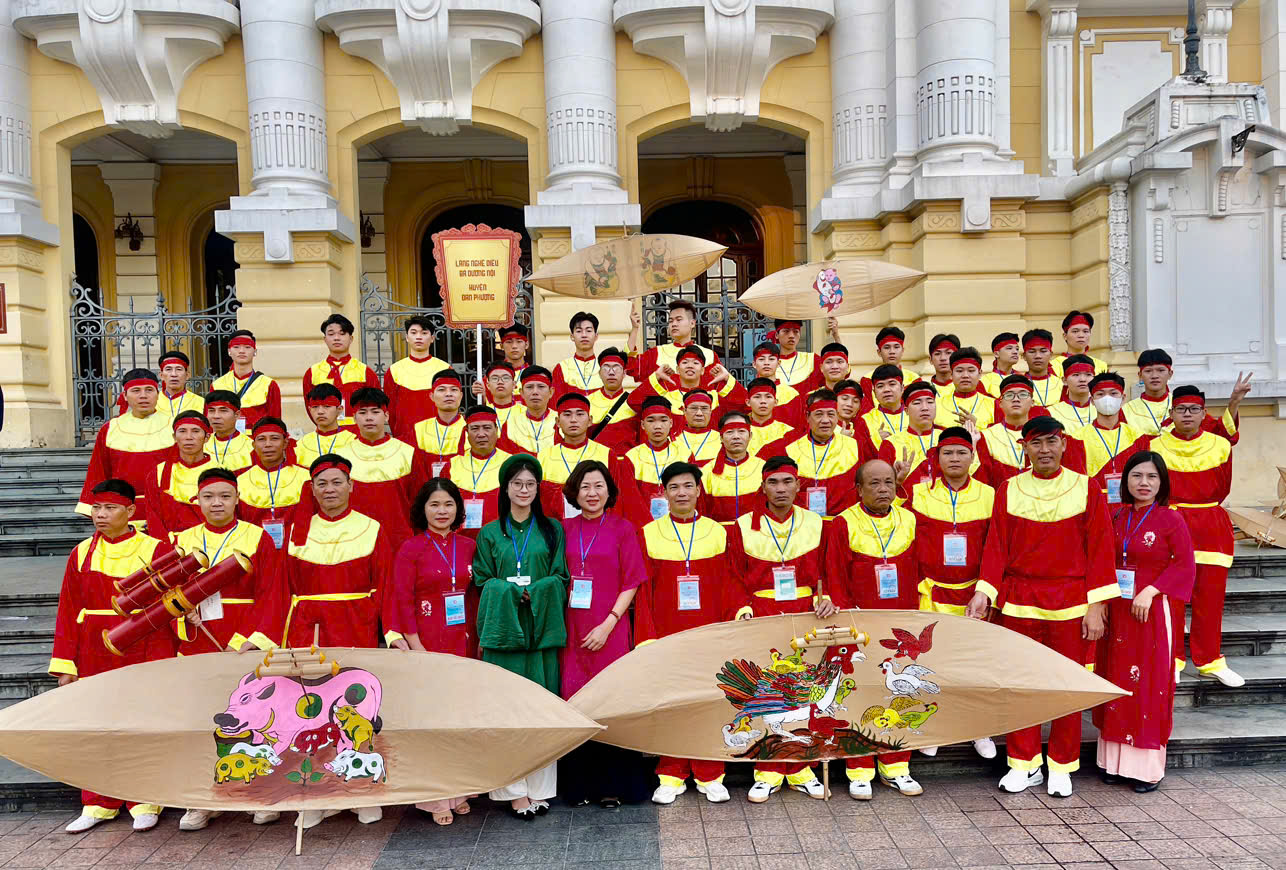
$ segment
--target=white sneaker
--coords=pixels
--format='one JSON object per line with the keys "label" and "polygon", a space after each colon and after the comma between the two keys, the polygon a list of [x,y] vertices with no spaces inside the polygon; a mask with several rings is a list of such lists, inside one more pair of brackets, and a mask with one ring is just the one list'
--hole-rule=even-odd
{"label": "white sneaker", "polygon": [[212,811],[196,809],[188,809],[181,818],[179,822],[179,831],[195,831],[205,829],[212,818],[222,815],[222,811]]}
{"label": "white sneaker", "polygon": [[811,798],[818,799],[824,799],[826,796],[825,789],[821,780],[814,778],[806,782],[799,784],[790,784],[791,789],[805,793]]}
{"label": "white sneaker", "polygon": [[755,803],[763,803],[767,801],[772,794],[774,794],[781,789],[781,782],[775,786],[763,781],[755,781],[749,790],[747,797],[750,802]]}
{"label": "white sneaker", "polygon": [[705,795],[707,800],[712,803],[721,803],[730,800],[730,795],[726,787],[720,782],[713,782],[703,785],[698,783],[696,787],[698,792]]}
{"label": "white sneaker", "polygon": [[309,829],[318,825],[325,819],[339,814],[342,810],[309,810],[301,811],[299,814],[304,829]]}
{"label": "white sneaker", "polygon": [[1048,778],[1047,791],[1047,795],[1058,797],[1070,797],[1072,794],[1072,786],[1070,774],[1066,772],[1060,772],[1050,771]]}
{"label": "white sneaker", "polygon": [[382,807],[376,806],[374,807],[361,807],[354,810],[360,823],[365,824],[372,824],[381,821],[382,817]]}
{"label": "white sneaker", "polygon": [[659,785],[652,795],[651,800],[654,803],[664,805],[672,804],[678,796],[686,792],[687,787],[685,782],[677,787],[665,784]]}
{"label": "white sneaker", "polygon": [[260,825],[265,825],[273,823],[279,820],[281,814],[277,811],[272,811],[262,810],[253,812],[252,820],[253,824]]}
{"label": "white sneaker", "polygon": [[934,746],[935,747],[928,747],[917,750],[922,754],[931,757],[936,756],[938,752],[938,747]]}
{"label": "white sneaker", "polygon": [[974,748],[978,755],[985,759],[994,759],[997,754],[997,748],[994,740],[990,737],[983,737],[973,741]]}
{"label": "white sneaker", "polygon": [[89,830],[99,824],[109,820],[104,818],[100,818],[87,814],[82,814],[75,819],[64,828],[65,832],[70,833],[81,833]]}
{"label": "white sneaker", "polygon": [[909,774],[905,774],[892,778],[880,777],[881,782],[887,786],[897,789],[900,793],[906,796],[916,796],[923,793],[923,789],[917,781],[912,778]]}
{"label": "white sneaker", "polygon": [[1039,769],[1031,771],[1025,771],[1012,767],[999,782],[999,790],[1013,794],[1020,793],[1033,786],[1039,785],[1044,782],[1043,774]]}
{"label": "white sneaker", "polygon": [[850,780],[848,790],[850,795],[853,799],[866,801],[872,799],[872,786],[870,781],[862,781]]}
{"label": "white sneaker", "polygon": [[1245,679],[1234,671],[1226,667],[1203,675],[1212,677],[1220,682],[1225,686],[1232,688],[1237,688],[1245,685]]}
{"label": "white sneaker", "polygon": [[151,813],[141,813],[133,817],[133,830],[137,832],[147,831],[153,829],[157,824],[159,820],[159,815]]}

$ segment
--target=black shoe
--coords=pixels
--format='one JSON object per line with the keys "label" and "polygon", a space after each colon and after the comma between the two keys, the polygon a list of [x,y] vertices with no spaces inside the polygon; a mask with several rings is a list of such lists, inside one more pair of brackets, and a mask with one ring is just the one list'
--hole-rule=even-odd
{"label": "black shoe", "polygon": [[587,798],[582,798],[572,802],[571,806],[579,808],[580,807],[588,806],[592,802]]}
{"label": "black shoe", "polygon": [[541,800],[533,800],[532,805],[537,816],[543,816],[547,814],[550,808],[548,802]]}
{"label": "black shoe", "polygon": [[1133,786],[1133,790],[1137,793],[1142,794],[1152,792],[1158,789],[1159,783],[1155,782],[1140,782],[1135,783]]}
{"label": "black shoe", "polygon": [[1105,784],[1112,785],[1118,784],[1122,781],[1122,777],[1107,772],[1104,769],[1100,774],[1101,781]]}
{"label": "black shoe", "polygon": [[604,797],[599,800],[600,806],[605,809],[612,809],[621,808],[622,802],[619,798],[613,797]]}

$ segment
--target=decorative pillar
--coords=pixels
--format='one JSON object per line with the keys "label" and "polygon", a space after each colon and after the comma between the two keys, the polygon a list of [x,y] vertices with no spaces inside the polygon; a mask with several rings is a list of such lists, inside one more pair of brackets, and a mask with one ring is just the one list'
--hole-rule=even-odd
{"label": "decorative pillar", "polygon": [[835,0],[835,22],[831,29],[829,42],[831,66],[834,143],[833,186],[830,196],[840,196],[853,188],[868,193],[878,189],[889,153],[886,36],[887,13],[886,0]]}
{"label": "decorative pillar", "polygon": [[916,0],[919,28],[916,39],[917,61],[918,156],[922,162],[956,158],[968,153],[995,155],[997,148],[995,124],[997,24],[996,0],[960,0],[946,4],[938,0]]}
{"label": "decorative pillar", "polygon": [[1202,66],[1208,74],[1208,82],[1213,83],[1228,83],[1228,38],[1232,28],[1234,0],[1201,0],[1198,4],[1199,29],[1202,40]]}
{"label": "decorative pillar", "polygon": [[1130,254],[1130,222],[1127,181],[1115,181],[1110,184],[1108,203],[1109,338],[1113,351],[1132,351],[1132,331],[1133,311]]}
{"label": "decorative pillar", "polygon": [[1078,0],[1050,0],[1041,10],[1044,33],[1042,51],[1042,91],[1043,101],[1042,146],[1046,173],[1056,176],[1075,175],[1073,144],[1073,76],[1074,42],[1077,34]]}
{"label": "decorative pillar", "polygon": [[51,245],[58,244],[58,229],[43,220],[33,181],[32,158],[32,128],[30,78],[28,70],[28,42],[11,25],[11,4],[3,3],[0,7],[0,236],[21,236]]}
{"label": "decorative pillar", "polygon": [[[327,172],[328,130],[324,91],[323,38],[315,24],[312,0],[275,0],[243,4],[242,23],[251,143],[253,193],[232,198],[229,209],[216,213],[216,231],[235,239],[238,264],[237,294],[244,306],[238,312],[238,324],[255,332],[260,349],[259,360],[265,372],[281,383],[287,423],[300,430],[309,425],[300,400],[303,371],[324,354],[318,325],[332,312],[345,309],[345,302],[356,298],[356,287],[346,287],[341,274],[344,247],[357,237],[353,220],[339,211]],[[345,314],[357,324],[360,313],[349,309]]]}

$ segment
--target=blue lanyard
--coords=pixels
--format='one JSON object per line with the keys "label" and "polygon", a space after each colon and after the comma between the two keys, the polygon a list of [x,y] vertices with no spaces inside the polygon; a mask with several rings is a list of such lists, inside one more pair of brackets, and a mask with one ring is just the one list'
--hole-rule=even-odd
{"label": "blue lanyard", "polygon": [[[981,397],[980,395],[975,394],[974,402],[970,409],[969,414],[976,416],[975,413],[978,403]],[[953,404],[958,412],[961,410],[956,396],[953,392],[952,398]]]}
{"label": "blue lanyard", "polygon": [[317,443],[318,456],[325,455],[333,452],[335,443],[343,430],[340,429],[332,436],[330,444],[325,450],[322,449],[320,439],[320,432],[315,432],[316,443]]}
{"label": "blue lanyard", "polygon": [[739,487],[739,464],[733,466],[734,468],[734,513],[736,517],[740,517],[739,506],[739,498],[740,494]]}
{"label": "blue lanyard", "polygon": [[232,442],[236,436],[234,433],[225,444],[223,456],[224,457],[220,458],[218,450],[219,439],[217,435],[212,435],[212,446],[216,461],[221,463],[227,460],[226,459]]}
{"label": "blue lanyard", "polygon": [[1014,457],[1016,466],[1021,468],[1024,463],[1024,458],[1021,451],[1017,446],[1017,442],[1010,433],[1010,431],[1004,423],[1001,423],[1002,429],[1008,442]]}
{"label": "blue lanyard", "polygon": [[688,546],[684,548],[680,533],[672,515],[670,519],[676,535],[676,539],[685,557],[685,574],[690,575],[691,573],[690,563],[694,545],[696,522],[695,517],[692,523],[692,531],[689,539]]}
{"label": "blue lanyard", "polygon": [[[166,397],[169,404],[170,414],[171,419],[175,416],[174,405],[174,399],[166,394]],[[186,391],[186,390],[180,392],[178,396],[180,403],[180,409],[182,405],[182,397]]]}
{"label": "blue lanyard", "polygon": [[[567,448],[565,443],[559,453],[570,477],[574,466],[569,465],[566,458]],[[578,458],[578,464],[584,456],[588,448],[590,441],[587,439],[580,451]]]}
{"label": "blue lanyard", "polygon": [[887,548],[896,532],[900,523],[899,519],[894,514],[895,523],[889,534],[887,540],[882,537],[875,523],[873,518],[868,515],[867,517],[877,538],[881,546],[882,554],[882,558],[886,563],[888,559]]}
{"label": "blue lanyard", "polygon": [[451,576],[452,590],[455,591],[456,587],[456,557],[458,538],[454,533],[450,534],[452,544],[451,555],[449,563],[444,549],[438,543],[434,535],[426,530],[425,535],[432,543],[446,565]]}
{"label": "blue lanyard", "polygon": [[815,486],[820,484],[820,474],[821,468],[824,464],[830,447],[834,442],[834,437],[829,441],[823,453],[821,463],[818,463],[816,456],[815,444],[810,435],[809,440],[814,462],[814,478]]}
{"label": "blue lanyard", "polygon": [[586,570],[586,562],[589,551],[591,550],[603,525],[605,518],[605,513],[599,519],[598,527],[592,536],[588,547],[585,546],[583,534],[585,523],[583,520],[579,525],[578,535],[579,539],[579,552],[582,569],[583,574]]}
{"label": "blue lanyard", "polygon": [[[656,458],[657,452],[648,445],[647,448],[650,455],[653,461],[658,483],[659,484],[661,480],[661,470]],[[668,461],[672,448],[672,444],[667,444],[665,452],[667,459],[667,465],[669,464]]]}
{"label": "blue lanyard", "polygon": [[518,572],[521,576],[521,570],[522,560],[525,554],[530,537],[532,529],[536,523],[535,516],[529,518],[530,524],[526,531],[521,551],[518,548],[517,542],[513,535],[513,531],[511,523],[508,517],[506,517],[506,529],[510,538],[514,553]]}
{"label": "blue lanyard", "polygon": [[[787,383],[793,385],[793,370],[799,358],[799,353],[798,350],[790,360],[790,367],[786,374],[786,379]],[[780,364],[780,358],[779,360],[779,366]]]}
{"label": "blue lanyard", "polygon": [[581,369],[579,358],[573,355],[572,360],[575,367],[584,387],[589,390],[589,380],[593,377],[596,359],[592,358],[588,361],[589,365],[590,377],[586,377],[584,370]]}
{"label": "blue lanyard", "polygon": [[922,436],[917,432],[912,431],[912,434],[915,434],[921,447],[922,457],[927,462],[927,450],[933,447],[933,432],[931,428],[929,435],[929,446],[927,449],[924,444],[924,436]]}
{"label": "blue lanyard", "polygon": [[540,421],[540,427],[538,428],[532,425],[531,418],[527,416],[527,421],[537,450],[539,450],[540,440],[544,425],[548,419],[548,415]]}
{"label": "blue lanyard", "polygon": [[[899,421],[899,426],[895,431],[901,432],[902,428],[905,424],[905,415],[903,411],[898,411]],[[881,408],[878,408],[890,430],[893,430],[893,426],[889,420],[888,414]]]}
{"label": "blue lanyard", "polygon": [[473,468],[476,464],[475,458],[470,451],[471,471],[473,482],[473,490],[475,494],[478,492],[479,482],[481,477],[485,472],[486,467],[489,465],[490,459],[494,457],[496,450],[493,449],[492,453],[488,456],[480,470],[473,473]]}
{"label": "blue lanyard", "polygon": [[[454,425],[454,420],[444,428],[441,423],[439,418],[435,416],[434,419],[435,428],[439,445],[439,450],[437,455],[441,457],[445,455],[444,442],[444,432],[449,432],[450,426]],[[460,418],[457,415],[457,420]]]}
{"label": "blue lanyard", "polygon": [[[952,530],[954,533],[957,529],[957,502],[959,493],[950,486],[944,477],[943,484],[948,491],[952,509]],[[966,478],[965,489],[969,484]]]}
{"label": "blue lanyard", "polygon": [[1080,425],[1083,426],[1090,422],[1090,415],[1087,408],[1087,418],[1082,420],[1080,413],[1080,408],[1069,400],[1068,403],[1073,410]]}
{"label": "blue lanyard", "polygon": [[785,549],[789,547],[789,542],[793,534],[796,518],[794,509],[792,507],[791,521],[789,530],[786,538],[786,542],[785,546],[778,542],[776,533],[771,524],[771,519],[765,514],[765,522],[769,523],[768,531],[775,545],[779,551],[783,568],[786,562]]}
{"label": "blue lanyard", "polygon": [[[1152,403],[1147,400],[1146,395],[1140,399],[1143,405],[1148,412],[1154,423],[1155,427],[1159,433],[1162,428],[1161,423],[1152,411],[1150,406]],[[1169,414],[1169,409],[1168,407],[1166,413],[1162,419],[1163,421]],[[1170,396],[1167,393],[1167,398]]]}
{"label": "blue lanyard", "polygon": [[281,465],[277,468],[275,481],[270,472],[265,469],[265,474],[267,479],[270,498],[270,509],[275,513],[275,490],[279,481],[280,475],[285,466],[284,460]]}
{"label": "blue lanyard", "polygon": [[[224,546],[236,530],[240,521],[234,521],[233,527],[225,534],[209,564],[212,566],[217,565],[219,556]],[[208,552],[208,547],[205,535],[205,531],[203,527],[202,534],[202,550]]]}
{"label": "blue lanyard", "polygon": [[1131,508],[1130,514],[1126,516],[1125,523],[1125,532],[1123,537],[1122,556],[1122,560],[1123,564],[1128,563],[1128,548],[1131,537],[1146,521],[1148,517],[1156,505],[1155,501],[1147,510],[1139,521],[1131,529],[1130,518],[1134,512]]}
{"label": "blue lanyard", "polygon": [[700,452],[704,447],[708,440],[712,431],[708,429],[701,443],[695,452],[691,449],[686,430],[683,434],[683,438],[687,447],[694,458],[694,460],[699,460],[699,456]]}
{"label": "blue lanyard", "polygon": [[1114,461],[1118,454],[1120,449],[1121,428],[1118,424],[1117,431],[1115,449],[1108,448],[1105,440],[1099,427],[1095,426],[1094,429],[1103,445],[1105,449],[1109,454],[1109,463],[1111,463],[1114,471]]}
{"label": "blue lanyard", "polygon": [[[1051,378],[1048,374],[1044,379],[1046,383],[1044,394],[1041,397],[1041,406],[1045,408],[1048,404],[1048,397],[1051,385],[1050,382]],[[1036,378],[1032,379],[1034,394],[1036,391]]]}

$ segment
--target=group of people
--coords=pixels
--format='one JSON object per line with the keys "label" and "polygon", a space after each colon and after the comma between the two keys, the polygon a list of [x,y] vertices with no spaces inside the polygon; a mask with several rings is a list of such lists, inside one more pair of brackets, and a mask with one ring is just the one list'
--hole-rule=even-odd
{"label": "group of people", "polygon": [[[802,323],[783,320],[753,351],[754,379],[739,384],[712,350],[693,343],[694,307],[680,300],[669,306],[670,343],[642,350],[635,329],[629,351],[596,348],[598,319],[582,311],[568,324],[576,353],[550,369],[526,361],[530,339],[514,326],[499,335],[504,356],[471,385],[431,352],[435,330],[421,317],[405,323],[409,356],[377,375],[349,354],[354,326],[339,314],[321,324],[328,355],[303,376],[311,431],[292,437],[281,417],[279,388],[254,368],[255,336],[241,329],[228,342],[232,368],[204,398],[186,391],[189,360],[177,351],[161,356],[159,374],[139,369],[124,374],[121,412],[100,429],[78,510],[90,514],[96,532],[68,556],[50,670],[62,684],[121,665],[173,655],[286,646],[391,647],[482,658],[567,697],[636,645],[708,623],[783,613],[812,613],[821,622],[846,609],[924,609],[997,622],[1085,665],[1133,693],[1095,710],[1102,776],[1147,792],[1163,777],[1175,682],[1185,663],[1184,602],[1192,602],[1191,656],[1200,673],[1240,686],[1220,653],[1222,606],[1234,535],[1225,511],[1239,406],[1251,382],[1239,377],[1224,414],[1213,416],[1195,386],[1170,387],[1171,359],[1162,349],[1139,354],[1143,395],[1126,403],[1126,379],[1086,353],[1093,318],[1074,311],[1062,323],[1067,352],[1056,358],[1046,329],[997,335],[991,365],[952,334],[932,338],[928,379],[901,366],[905,335],[890,325],[876,336],[881,364],[858,378],[838,337],[815,354],[797,349]],[[712,803],[729,800],[722,762],[662,757],[651,772],[636,754],[592,743],[490,795],[524,819],[543,814],[555,793],[574,803],[673,802],[690,781]],[[113,655],[99,636],[122,618],[111,607],[114,583],[174,546],[220,561],[244,553],[256,569],[202,618]],[[1081,752],[1081,716],[1074,713],[1053,722],[1045,755],[1039,725],[1008,734],[1002,791],[1016,793],[1046,781],[1049,795],[1070,796]],[[846,761],[849,795],[869,801],[875,779],[905,795],[921,794],[907,751]],[[784,786],[824,798],[823,784],[808,764],[758,763],[747,799],[764,802]],[[122,802],[85,791],[75,832],[117,815]],[[444,826],[470,808],[464,796],[419,806]],[[159,806],[130,805],[138,830],[156,825]],[[204,828],[214,813],[191,808],[179,823],[183,830]],[[996,756],[992,739],[974,743],[983,757]],[[381,817],[374,806],[356,811],[364,823]]]}

